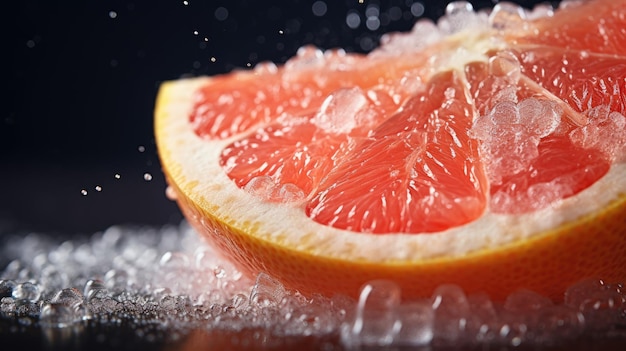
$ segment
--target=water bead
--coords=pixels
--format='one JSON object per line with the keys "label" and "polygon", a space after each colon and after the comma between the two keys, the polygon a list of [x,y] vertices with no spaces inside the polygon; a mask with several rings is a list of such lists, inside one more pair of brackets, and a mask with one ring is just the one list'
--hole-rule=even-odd
{"label": "water bead", "polygon": [[73,307],[62,303],[57,303],[49,302],[51,303],[46,303],[41,307],[41,311],[39,317],[39,324],[45,328],[62,328],[70,326],[82,319]]}
{"label": "water bead", "polygon": [[101,280],[95,279],[90,279],[85,283],[84,290],[83,294],[86,300],[91,300],[95,298],[100,299],[104,298],[109,295],[105,285]]}
{"label": "water bead", "polygon": [[83,302],[83,295],[78,289],[74,288],[66,288],[57,292],[54,296],[50,301],[51,303],[61,304],[73,307]]}
{"label": "water bead", "polygon": [[12,292],[12,297],[17,300],[22,300],[30,302],[37,302],[41,295],[41,291],[40,287],[36,284],[29,282],[25,282],[15,286]]}

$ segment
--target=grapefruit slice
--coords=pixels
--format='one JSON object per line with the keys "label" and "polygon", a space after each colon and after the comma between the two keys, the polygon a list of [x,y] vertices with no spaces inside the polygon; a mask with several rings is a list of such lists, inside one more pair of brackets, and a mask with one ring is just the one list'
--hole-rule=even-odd
{"label": "grapefruit slice", "polygon": [[626,0],[573,2],[552,13],[543,7],[530,11],[500,3],[492,11],[475,13],[468,3],[453,2],[439,22],[418,21],[412,32],[386,35],[380,48],[367,55],[349,54],[339,50],[321,51],[307,46],[281,68],[271,64],[215,77],[185,79],[163,83],[156,102],[155,133],[161,162],[172,191],[188,221],[227,257],[251,274],[266,272],[303,293],[358,295],[359,287],[372,279],[390,279],[401,285],[405,297],[429,296],[438,285],[455,282],[468,292],[487,292],[495,300],[523,287],[560,301],[566,287],[585,277],[598,276],[611,281],[626,281]]}

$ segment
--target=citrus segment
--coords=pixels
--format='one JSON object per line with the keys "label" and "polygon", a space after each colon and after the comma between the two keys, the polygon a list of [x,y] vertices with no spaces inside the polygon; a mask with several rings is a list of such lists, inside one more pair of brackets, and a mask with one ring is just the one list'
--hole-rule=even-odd
{"label": "citrus segment", "polygon": [[486,205],[486,180],[478,161],[477,144],[467,136],[474,116],[473,106],[467,98],[462,81],[454,72],[448,71],[432,78],[425,90],[410,99],[401,110],[372,131],[368,138],[355,146],[345,159],[333,168],[320,184],[320,190],[307,205],[307,213],[313,220],[339,228],[360,232],[387,233],[396,232],[419,233],[440,231],[472,221],[481,215]]}
{"label": "citrus segment", "polygon": [[414,57],[406,57],[387,64],[382,64],[382,59],[378,61],[368,61],[363,55],[347,54],[339,50],[324,52],[311,47],[303,47],[296,56],[280,68],[271,63],[260,64],[253,71],[237,71],[228,76],[215,77],[215,82],[200,88],[195,94],[194,105],[190,115],[190,120],[197,134],[208,139],[223,139],[248,130],[261,124],[270,122],[281,116],[301,116],[313,112],[319,107],[329,94],[339,89],[357,87],[368,88],[380,85],[394,86],[394,99],[399,100],[406,96],[399,81],[410,71],[417,68],[428,58],[425,54],[421,60]]}
{"label": "citrus segment", "polygon": [[[599,54],[611,54],[622,55],[626,54],[626,17],[624,13],[624,3],[620,1],[563,1],[563,11],[557,11],[554,16],[535,19],[528,33],[514,39],[513,43],[517,45],[527,44],[534,45],[544,45],[548,47],[558,47],[580,52],[591,52]],[[513,32],[515,38],[517,33]]]}
{"label": "citrus segment", "polygon": [[418,23],[412,33],[385,36],[383,47],[368,55],[347,54],[340,51],[321,52],[307,47],[282,67],[264,64],[254,70],[213,77],[168,82],[162,86],[156,105],[156,138],[164,171],[187,219],[228,257],[252,273],[269,272],[290,287],[306,292],[356,294],[362,284],[371,279],[390,278],[404,288],[403,296],[427,296],[440,284],[457,283],[468,292],[486,291],[497,300],[522,286],[559,300],[566,287],[583,277],[599,276],[612,281],[626,281],[626,107],[625,1],[596,0],[569,5],[545,17],[526,19],[522,9],[504,13],[503,6],[489,16],[457,6],[438,25]]}

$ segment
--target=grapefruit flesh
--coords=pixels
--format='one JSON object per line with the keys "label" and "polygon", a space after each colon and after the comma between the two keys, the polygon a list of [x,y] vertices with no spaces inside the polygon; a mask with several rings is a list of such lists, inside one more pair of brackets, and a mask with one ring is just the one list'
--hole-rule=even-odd
{"label": "grapefruit flesh", "polygon": [[[264,63],[253,70],[164,84],[157,101],[156,118],[157,143],[165,172],[186,217],[227,256],[252,273],[265,271],[302,292],[343,293],[354,295],[363,282],[386,277],[399,283],[411,297],[428,295],[439,283],[458,283],[467,291],[486,291],[497,299],[522,286],[559,300],[566,286],[586,276],[600,276],[613,281],[626,281],[626,198],[624,162],[626,158],[626,1],[595,0],[567,6],[552,14],[527,21],[502,7],[487,14],[452,11],[437,24],[419,22],[412,33],[387,35],[381,48],[367,55],[304,48],[282,67]],[[466,23],[462,28],[449,28],[458,21]]]}

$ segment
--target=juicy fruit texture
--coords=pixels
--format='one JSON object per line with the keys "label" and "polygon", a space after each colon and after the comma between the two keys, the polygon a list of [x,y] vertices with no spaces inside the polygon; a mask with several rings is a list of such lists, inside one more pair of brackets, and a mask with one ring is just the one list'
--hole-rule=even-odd
{"label": "juicy fruit texture", "polygon": [[[235,139],[222,150],[221,163],[226,173],[239,186],[270,201],[287,202],[303,207],[308,216],[319,223],[357,232],[392,233],[417,233],[436,232],[475,221],[488,208],[495,213],[523,213],[541,209],[584,190],[603,176],[624,148],[626,62],[623,57],[626,39],[621,29],[626,22],[618,5],[598,2],[603,11],[573,26],[567,21],[556,31],[550,26],[566,21],[559,15],[530,22],[531,31],[525,21],[490,33],[494,38],[474,37],[474,46],[459,51],[457,40],[441,41],[429,47],[393,52],[394,40],[367,57],[335,51],[323,52],[306,47],[283,67],[262,64],[252,72],[220,77],[199,91],[191,121],[197,134],[208,139]],[[464,20],[484,32],[486,24],[452,4],[448,20]],[[499,27],[503,16],[517,16],[502,7],[491,14],[491,27]],[[613,114],[609,123],[598,122],[597,108]],[[448,28],[452,37],[459,28]],[[605,124],[590,132],[593,124]],[[603,133],[614,135],[609,139],[599,136]],[[580,47],[580,42],[598,46]],[[461,69],[449,69],[451,63]]]}
{"label": "juicy fruit texture", "polygon": [[306,292],[355,294],[365,281],[384,278],[396,281],[409,296],[429,296],[437,285],[453,282],[469,292],[487,291],[495,300],[522,286],[558,300],[567,286],[587,276],[599,276],[611,281],[626,281],[626,123],[625,112],[626,60],[622,51],[626,44],[626,1],[594,1],[567,6],[553,13],[540,9],[530,12],[502,4],[489,13],[475,13],[459,2],[452,3],[446,16],[437,23],[419,22],[411,33],[388,35],[381,48],[365,56],[305,48],[282,68],[266,63],[252,70],[217,77],[185,80],[163,84],[156,104],[156,138],[165,173],[185,215],[196,228],[241,267],[252,272],[267,271],[288,286]]}

